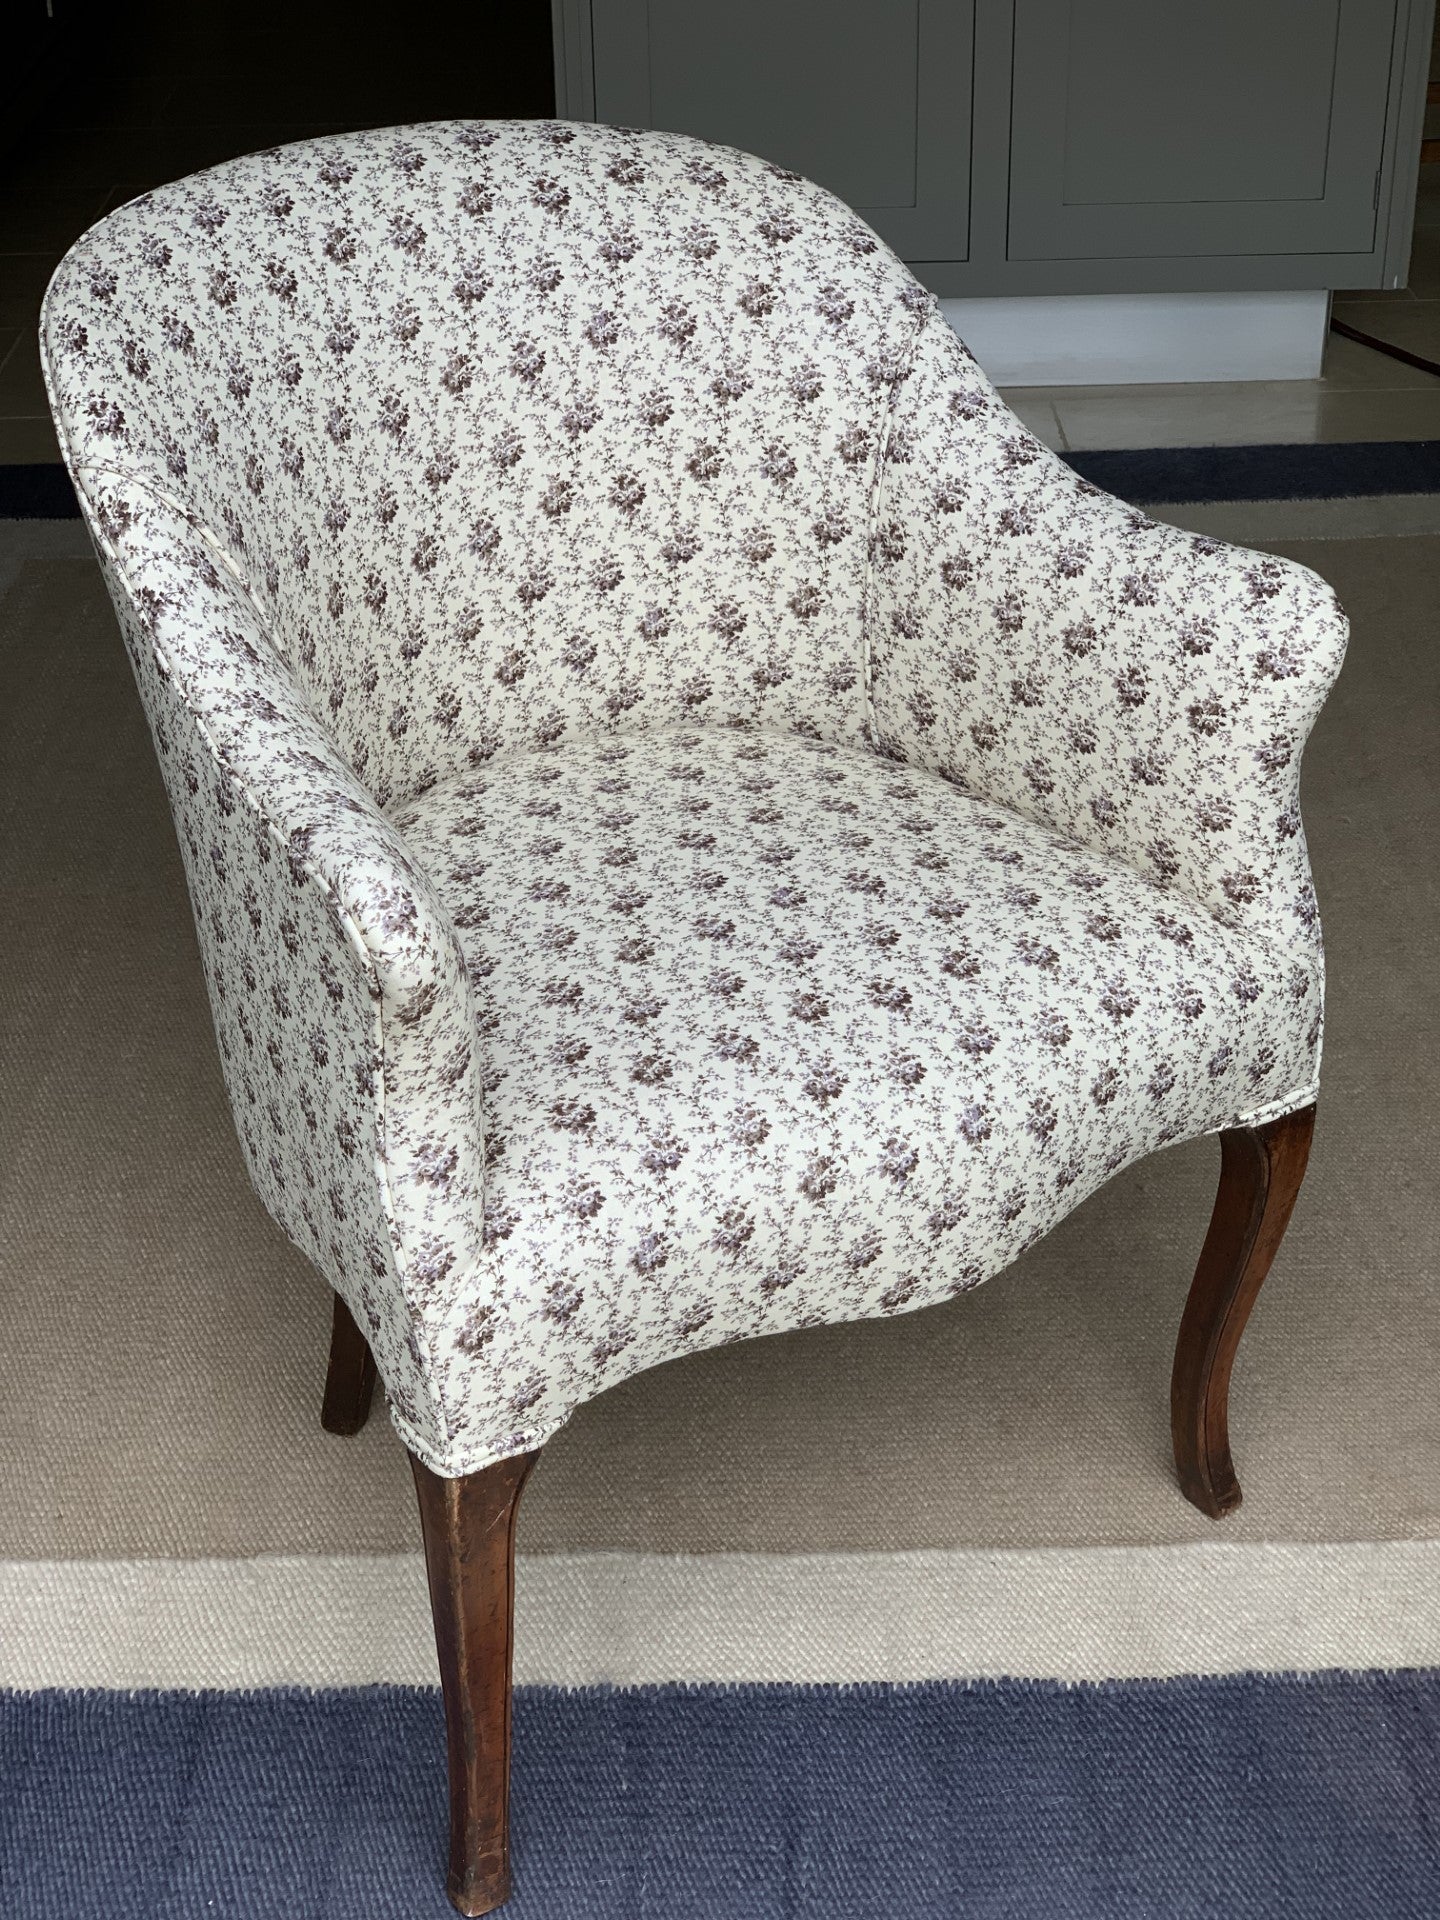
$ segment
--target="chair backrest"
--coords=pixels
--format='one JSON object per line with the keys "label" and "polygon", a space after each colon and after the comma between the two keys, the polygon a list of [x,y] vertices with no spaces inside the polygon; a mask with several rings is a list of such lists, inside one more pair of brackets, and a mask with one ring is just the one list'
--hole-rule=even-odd
{"label": "chair backrest", "polygon": [[797,727],[836,741],[864,741],[867,543],[891,405],[931,298],[850,210],[814,185],[758,159],[677,135],[539,122],[443,123],[310,141],[249,156],[145,195],[107,217],[70,251],[48,292],[42,328],[53,403],[80,481],[116,470],[170,496],[212,532],[241,572],[281,654],[359,775],[383,805],[508,749],[529,749],[590,730],[684,722]]}

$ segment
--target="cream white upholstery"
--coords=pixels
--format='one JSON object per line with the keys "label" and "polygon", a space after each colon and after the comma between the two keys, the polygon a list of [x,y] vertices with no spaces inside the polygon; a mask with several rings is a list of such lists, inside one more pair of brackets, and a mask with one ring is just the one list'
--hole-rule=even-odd
{"label": "cream white upholstery", "polygon": [[640,1368],[715,1341],[921,1306],[984,1281],[1122,1165],[1166,1143],[1311,1102],[1321,1041],[1321,950],[1297,801],[1301,748],[1341,660],[1346,627],[1328,588],[1307,570],[1163,527],[1080,481],[1011,416],[905,267],[838,201],[761,160],[673,135],[519,122],[447,124],[345,136],[254,155],[132,201],[75,246],[46,297],[44,359],[62,441],[117,607],[177,817],[235,1118],[256,1190],[367,1331],[405,1444],[448,1476],[541,1444],[582,1400]]}

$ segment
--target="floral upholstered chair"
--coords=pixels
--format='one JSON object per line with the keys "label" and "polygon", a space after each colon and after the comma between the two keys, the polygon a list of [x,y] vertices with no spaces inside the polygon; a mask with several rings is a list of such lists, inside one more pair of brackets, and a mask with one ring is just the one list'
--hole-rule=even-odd
{"label": "floral upholstered chair", "polygon": [[1222,1134],[1221,1191],[1179,1338],[1172,1416],[1182,1490],[1211,1515],[1240,1499],[1225,1436],[1230,1361],[1303,1176],[1322,1033],[1322,950],[1296,795],[1303,744],[1341,661],[1346,626],[1329,589],[1308,570],[1159,525],[1079,479],[1006,410],[923,288],[842,203],[776,165],[688,138],[595,125],[448,123],[321,140],[256,154],[145,195],[110,215],[70,251],[45,300],[43,356],[61,442],[117,608],[177,820],[240,1143],[260,1198],[336,1293],[326,1425],[357,1428],[377,1366],[419,1487],[449,1731],[453,1901],[475,1915],[505,1899],[513,1514],[529,1464],[578,1403],[671,1356],[769,1332],[918,1309],[983,1283],[1122,1167],[1172,1141]]}

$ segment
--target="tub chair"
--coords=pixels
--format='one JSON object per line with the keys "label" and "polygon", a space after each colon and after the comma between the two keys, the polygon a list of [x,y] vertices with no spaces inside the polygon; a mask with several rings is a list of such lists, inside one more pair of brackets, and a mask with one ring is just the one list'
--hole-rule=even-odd
{"label": "tub chair", "polygon": [[452,1901],[478,1915],[506,1898],[510,1653],[515,1505],[535,1454],[581,1402],[644,1368],[724,1341],[931,1306],[979,1286],[1138,1156],[1207,1132],[1222,1137],[1220,1192],[1180,1331],[1171,1407],[1181,1490],[1212,1516],[1240,1499],[1227,1441],[1226,1390],[1238,1338],[1295,1200],[1311,1135],[1321,1034],[1322,948],[1296,796],[1303,744],[1340,663],[1346,626],[1328,587],[1303,567],[1163,526],[1078,478],[1006,409],[923,287],[844,204],[778,165],[682,136],[592,125],[481,121],[373,131],[259,152],[144,195],[105,217],[64,259],[43,306],[43,361],[63,451],[117,611],[175,814],[238,1137],[259,1198],[335,1292],[325,1425],[348,1433],[365,1418],[376,1368],[418,1485],[449,1737]]}

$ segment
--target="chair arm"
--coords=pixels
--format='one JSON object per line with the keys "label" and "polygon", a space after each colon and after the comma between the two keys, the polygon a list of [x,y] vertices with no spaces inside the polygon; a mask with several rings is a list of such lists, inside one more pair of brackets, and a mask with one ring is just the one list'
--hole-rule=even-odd
{"label": "chair arm", "polygon": [[1304,566],[1163,526],[1079,478],[1010,414],[943,320],[933,315],[898,401],[877,536],[872,680],[876,736],[882,748],[1181,890],[1228,924],[1311,940],[1316,916],[1297,804],[1301,750],[1344,656],[1347,624],[1330,587]]}
{"label": "chair arm", "polygon": [[184,857],[227,1086],[251,1178],[271,1214],[339,1291],[369,1338],[401,1429],[420,1453],[443,1459],[449,1426],[438,1393],[441,1322],[480,1264],[483,1156],[471,989],[453,927],[430,882],[347,765],[283,659],[238,567],[181,505],[128,475],[82,466],[75,476],[154,735]]}

